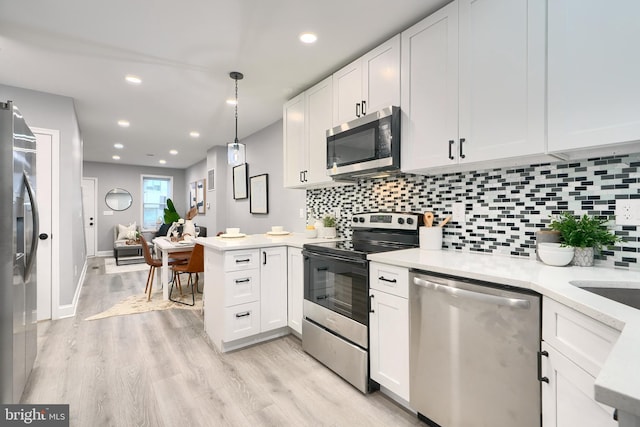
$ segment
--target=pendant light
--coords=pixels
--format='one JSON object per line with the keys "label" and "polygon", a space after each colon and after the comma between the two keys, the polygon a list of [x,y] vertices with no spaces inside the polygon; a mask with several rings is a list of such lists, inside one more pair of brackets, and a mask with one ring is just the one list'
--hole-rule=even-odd
{"label": "pendant light", "polygon": [[228,165],[236,166],[245,163],[246,145],[238,142],[238,80],[240,80],[244,77],[242,73],[234,71],[230,73],[230,78],[235,80],[235,137],[234,142],[227,144]]}

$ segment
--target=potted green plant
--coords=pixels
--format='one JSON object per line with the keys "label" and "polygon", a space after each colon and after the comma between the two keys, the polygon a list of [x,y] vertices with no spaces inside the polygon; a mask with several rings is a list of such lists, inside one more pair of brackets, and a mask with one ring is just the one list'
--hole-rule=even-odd
{"label": "potted green plant", "polygon": [[566,212],[554,218],[550,224],[550,228],[560,232],[562,245],[571,246],[575,248],[575,254],[572,263],[578,266],[589,266],[593,265],[594,257],[594,250],[599,249],[603,246],[611,246],[621,239],[607,228],[608,219],[584,214],[582,217],[573,215],[569,212]]}
{"label": "potted green plant", "polygon": [[323,218],[323,237],[328,238],[335,238],[337,234],[336,229],[336,219],[334,216],[330,215],[325,215]]}

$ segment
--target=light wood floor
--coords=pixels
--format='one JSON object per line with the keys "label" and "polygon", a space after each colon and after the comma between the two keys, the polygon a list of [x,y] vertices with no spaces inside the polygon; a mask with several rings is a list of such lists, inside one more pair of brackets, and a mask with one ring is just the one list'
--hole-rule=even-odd
{"label": "light wood floor", "polygon": [[169,310],[87,321],[83,319],[108,308],[128,295],[143,292],[147,272],[105,275],[102,258],[91,260],[76,317],[39,323],[39,354],[23,397],[24,403],[53,404],[70,404],[71,426],[160,426],[398,426],[421,425],[418,420],[379,392],[365,396],[301,350],[300,340],[290,336],[223,355],[211,346],[204,332],[202,314],[194,310]]}

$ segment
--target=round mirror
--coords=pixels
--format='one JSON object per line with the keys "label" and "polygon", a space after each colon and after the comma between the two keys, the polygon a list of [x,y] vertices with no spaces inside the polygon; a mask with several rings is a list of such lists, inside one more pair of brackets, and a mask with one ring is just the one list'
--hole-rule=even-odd
{"label": "round mirror", "polygon": [[126,190],[117,188],[111,190],[106,194],[105,198],[105,202],[107,206],[111,209],[115,211],[123,211],[127,209],[131,206],[132,202],[132,197],[130,193]]}

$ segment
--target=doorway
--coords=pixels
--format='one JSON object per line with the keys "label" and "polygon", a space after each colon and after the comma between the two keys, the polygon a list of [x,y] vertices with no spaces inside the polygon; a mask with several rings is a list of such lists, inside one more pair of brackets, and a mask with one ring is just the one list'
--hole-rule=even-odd
{"label": "doorway", "polygon": [[87,257],[94,257],[96,254],[97,230],[97,215],[96,217],[97,205],[96,195],[97,187],[97,178],[82,178],[82,185],[83,215],[85,242]]}
{"label": "doorway", "polygon": [[36,192],[39,211],[39,226],[40,238],[37,254],[37,321],[57,318],[59,303],[59,248],[57,243],[59,225],[58,221],[59,203],[59,131],[33,127],[32,131],[36,137],[36,148],[37,152],[36,167]]}

